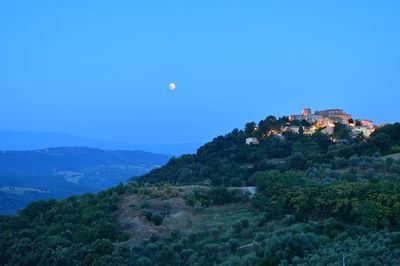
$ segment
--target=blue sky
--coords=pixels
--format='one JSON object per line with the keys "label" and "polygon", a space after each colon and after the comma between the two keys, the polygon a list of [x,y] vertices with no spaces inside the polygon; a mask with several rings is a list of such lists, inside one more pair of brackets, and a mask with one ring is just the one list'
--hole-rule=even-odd
{"label": "blue sky", "polygon": [[[57,132],[87,137],[127,142],[161,143],[204,142],[253,120],[257,121],[270,114],[278,116],[299,112],[305,105],[314,109],[342,108],[360,118],[368,118],[378,123],[399,121],[400,111],[398,103],[400,96],[400,1],[207,1],[34,1],[2,0],[0,6],[0,130]],[[173,93],[168,90],[169,82],[175,82],[177,87]]]}

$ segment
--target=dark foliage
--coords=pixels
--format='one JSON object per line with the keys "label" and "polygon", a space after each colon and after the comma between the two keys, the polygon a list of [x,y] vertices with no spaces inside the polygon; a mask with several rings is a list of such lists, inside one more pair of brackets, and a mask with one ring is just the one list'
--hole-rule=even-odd
{"label": "dark foliage", "polygon": [[118,229],[113,213],[117,209],[120,193],[125,192],[119,187],[105,191],[95,195],[91,194],[80,196],[74,196],[58,202],[53,200],[45,201],[38,201],[30,204],[17,215],[13,216],[0,216],[0,242],[1,246],[0,257],[0,265],[90,265],[104,256],[110,255],[114,252],[113,242],[125,239]]}
{"label": "dark foliage", "polygon": [[[218,137],[198,149],[197,153],[172,159],[164,166],[154,170],[140,178],[140,182],[148,182],[152,183],[163,182],[180,185],[191,184],[200,184],[210,181],[213,185],[234,186],[253,185],[251,176],[258,171],[262,171],[276,169],[281,171],[294,170],[306,170],[324,163],[337,163],[337,157],[346,159],[354,155],[358,156],[378,154],[383,155],[395,152],[400,152],[400,123],[385,126],[375,131],[369,139],[359,138],[350,138],[347,127],[337,124],[334,134],[341,142],[333,142],[330,137],[321,133],[316,133],[310,136],[286,132],[281,135],[270,134],[279,132],[280,128],[288,123],[286,116],[280,119],[270,116],[256,124],[254,122],[246,124],[245,129],[241,130],[236,129],[227,135]],[[245,145],[245,139],[249,137],[257,137],[261,142],[256,145]]]}

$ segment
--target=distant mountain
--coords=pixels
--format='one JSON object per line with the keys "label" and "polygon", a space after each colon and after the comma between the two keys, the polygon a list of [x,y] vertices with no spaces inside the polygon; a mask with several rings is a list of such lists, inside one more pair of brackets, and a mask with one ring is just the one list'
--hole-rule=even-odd
{"label": "distant mountain", "polygon": [[80,147],[67,147],[65,148],[54,148],[30,151],[6,151],[0,152],[0,213],[12,213],[33,200],[51,198],[60,198],[75,194],[80,194],[88,192],[95,192],[115,185],[133,176],[141,175],[156,167],[163,165],[171,156],[138,151],[118,150],[114,151]]}
{"label": "distant mountain", "polygon": [[101,149],[122,150],[143,150],[156,153],[179,155],[187,153],[194,153],[201,144],[202,143],[125,143],[94,139],[67,135],[66,134],[42,132],[29,132],[7,131],[0,131],[0,150],[12,150],[17,151],[28,150],[45,149],[55,147],[74,147],[78,146],[87,147],[92,147]]}

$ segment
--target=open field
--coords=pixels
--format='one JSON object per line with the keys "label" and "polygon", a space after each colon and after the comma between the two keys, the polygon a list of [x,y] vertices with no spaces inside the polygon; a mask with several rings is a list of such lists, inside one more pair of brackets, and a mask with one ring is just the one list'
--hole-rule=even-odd
{"label": "open field", "polygon": [[[195,188],[207,189],[206,187],[194,186],[187,186],[183,187],[172,187],[167,190],[157,189],[153,189],[149,195],[141,195],[135,194],[123,197],[118,210],[116,213],[117,219],[121,229],[129,235],[129,244],[136,244],[149,237],[154,233],[165,235],[177,228],[181,233],[200,232],[206,232],[223,227],[227,227],[244,218],[252,218],[258,214],[252,207],[250,203],[237,203],[218,206],[211,206],[207,208],[194,208],[187,205],[184,198],[186,193]],[[156,211],[164,211],[168,213],[164,219],[161,225],[157,226],[152,222],[147,220],[144,213],[143,205],[149,205]]]}

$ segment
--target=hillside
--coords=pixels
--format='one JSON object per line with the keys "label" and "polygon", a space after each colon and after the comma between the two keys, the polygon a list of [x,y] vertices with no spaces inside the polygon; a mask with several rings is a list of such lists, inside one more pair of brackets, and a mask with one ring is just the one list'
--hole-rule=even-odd
{"label": "hillside", "polygon": [[[253,122],[246,124],[244,130],[234,129],[231,133],[219,137],[199,148],[196,154],[185,155],[178,158],[171,159],[165,166],[156,169],[141,177],[139,181],[152,183],[163,182],[180,185],[210,183],[214,185],[222,185],[241,186],[254,184],[253,174],[259,171],[274,170],[304,170],[317,168],[323,163],[334,167],[338,164],[347,163],[350,158],[356,160],[363,156],[379,156],[400,152],[400,124],[398,123],[378,129],[367,139],[361,136],[354,138],[350,137],[344,128],[339,123],[332,136],[317,132],[312,135],[298,134],[289,131],[281,134],[270,134],[284,126],[291,126],[286,116],[278,119],[271,115],[257,124]],[[259,143],[251,145],[246,144],[246,138],[257,138]]]}
{"label": "hillside", "polygon": [[[279,136],[260,133],[260,128],[268,130],[287,122],[285,118],[279,119],[268,117],[255,132],[249,124],[242,130],[235,130],[225,136],[220,136],[199,149],[196,154],[171,159],[166,165],[129,182],[98,193],[72,197],[59,201],[40,201],[31,204],[14,216],[0,216],[0,264],[19,265],[218,265],[343,265],[343,260],[346,265],[400,265],[400,161],[387,155],[398,153],[400,141],[400,124],[396,123],[378,129],[367,139],[361,137],[353,138],[337,131],[334,137],[317,132],[310,136],[291,132]],[[251,197],[241,185],[254,183],[257,192]],[[247,145],[245,141],[249,136],[258,138],[259,144]]]}
{"label": "hillside", "polygon": [[5,151],[0,153],[0,213],[13,213],[33,200],[51,198],[61,198],[67,196],[99,191],[115,185],[126,180],[131,177],[140,175],[165,163],[169,157],[161,155],[139,151],[109,151],[97,149],[80,147],[68,147],[29,151]]}

